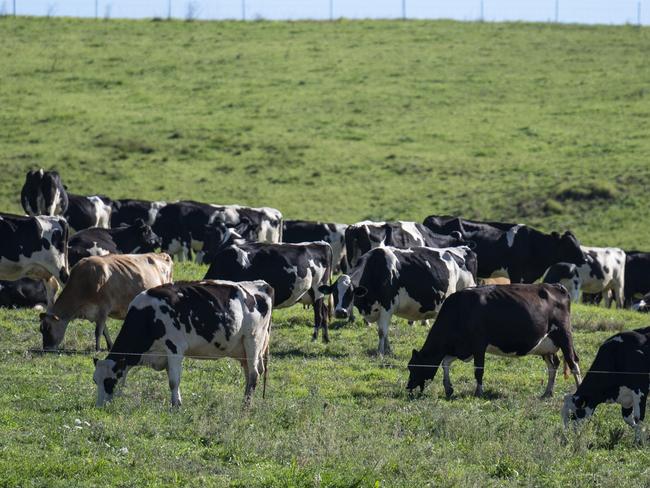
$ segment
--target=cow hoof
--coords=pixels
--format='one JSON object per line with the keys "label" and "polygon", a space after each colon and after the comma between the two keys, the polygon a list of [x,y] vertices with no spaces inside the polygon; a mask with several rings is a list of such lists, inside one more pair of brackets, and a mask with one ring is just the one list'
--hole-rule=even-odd
{"label": "cow hoof", "polygon": [[553,396],[553,392],[547,392],[549,391],[545,392],[544,393],[540,398],[543,399],[552,398]]}
{"label": "cow hoof", "polygon": [[454,391],[453,388],[449,388],[451,389],[445,390],[446,399],[449,400],[450,400],[453,395]]}
{"label": "cow hoof", "polygon": [[323,340],[323,343],[328,344],[330,341],[329,337],[324,336],[322,340]]}

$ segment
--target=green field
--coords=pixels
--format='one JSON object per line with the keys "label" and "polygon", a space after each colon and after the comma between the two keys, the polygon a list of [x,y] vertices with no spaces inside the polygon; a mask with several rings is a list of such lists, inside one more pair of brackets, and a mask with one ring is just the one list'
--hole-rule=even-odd
{"label": "green field", "polygon": [[[20,212],[19,191],[28,168],[56,168],[72,192],[106,194],[114,198],[189,199],[280,208],[286,217],[354,222],[365,218],[419,220],[433,212],[523,222],[548,230],[573,229],[584,244],[649,249],[650,127],[650,30],[632,27],[436,22],[167,22],[0,18],[0,210]],[[27,350],[40,344],[36,311],[0,311],[0,487],[9,486],[414,486],[650,486],[649,446],[637,447],[616,406],[603,406],[579,432],[563,432],[559,414],[562,394],[573,390],[572,381],[559,379],[553,400],[539,400],[547,374],[539,357],[511,361],[488,356],[484,399],[472,399],[473,377],[470,365],[453,364],[456,398],[446,402],[439,377],[420,399],[409,400],[404,390],[411,348],[422,346],[428,328],[396,320],[390,334],[395,354],[382,360],[375,355],[376,330],[358,323],[332,331],[330,345],[309,342],[311,313],[298,307],[274,313],[270,382],[266,400],[259,390],[250,413],[240,411],[244,380],[235,361],[186,362],[182,384],[184,407],[170,411],[166,375],[143,369],[134,373],[123,395],[104,410],[95,409],[91,357],[84,355],[33,355]],[[644,315],[577,306],[573,314],[575,341],[585,371],[600,343],[615,330],[649,325]],[[69,328],[66,348],[91,351],[93,326],[79,321]],[[200,278],[206,268],[186,264],[176,268],[176,278]],[[113,338],[121,324],[111,322]]]}

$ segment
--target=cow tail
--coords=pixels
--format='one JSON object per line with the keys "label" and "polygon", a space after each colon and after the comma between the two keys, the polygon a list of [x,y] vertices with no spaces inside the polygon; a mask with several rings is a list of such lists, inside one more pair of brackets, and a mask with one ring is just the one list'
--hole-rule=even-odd
{"label": "cow tail", "polygon": [[64,257],[64,263],[68,273],[68,279],[70,273],[68,245],[69,241],[69,225],[66,219],[62,218],[63,235]]}
{"label": "cow tail", "polygon": [[569,374],[570,370],[566,360],[566,358],[563,354],[563,373],[565,380],[569,378]]}
{"label": "cow tail", "polygon": [[267,383],[270,355],[270,343],[271,321],[271,316],[269,316],[269,320],[266,345],[263,358],[264,371],[263,378],[263,383],[262,398],[265,399]]}

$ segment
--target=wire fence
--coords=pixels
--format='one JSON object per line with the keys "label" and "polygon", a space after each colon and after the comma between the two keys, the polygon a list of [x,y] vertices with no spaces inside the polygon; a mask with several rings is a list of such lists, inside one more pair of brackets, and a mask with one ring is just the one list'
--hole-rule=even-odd
{"label": "wire fence", "polygon": [[301,19],[332,20],[340,18],[411,19],[437,19],[446,18],[467,21],[526,21],[601,24],[627,24],[650,25],[650,0],[458,0],[443,2],[427,0],[89,0],[0,0],[0,15],[59,16],[98,18],[146,18],[200,20],[297,20]]}

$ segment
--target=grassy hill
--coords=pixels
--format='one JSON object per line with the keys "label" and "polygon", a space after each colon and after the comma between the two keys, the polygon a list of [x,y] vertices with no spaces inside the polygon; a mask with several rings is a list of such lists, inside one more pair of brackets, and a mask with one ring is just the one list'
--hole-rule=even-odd
{"label": "grassy hill", "polygon": [[587,244],[650,248],[650,227],[645,212],[650,203],[649,125],[650,100],[648,96],[650,31],[633,27],[594,27],[539,24],[468,24],[452,22],[389,22],[281,23],[105,21],[3,18],[0,22],[0,171],[0,207],[19,211],[18,195],[25,171],[32,167],[58,168],[72,191],[157,199],[193,198],[210,202],[276,206],[289,218],[317,218],[350,222],[366,218],[419,220],[431,213],[461,213],[469,217],[528,222],[546,229],[573,228]]}
{"label": "grassy hill", "polygon": [[[365,219],[420,219],[431,213],[459,213],[468,217],[511,220],[533,224],[547,230],[572,228],[586,244],[650,248],[649,206],[650,30],[630,27],[432,22],[236,23],[167,22],[0,18],[0,210],[20,212],[18,196],[27,168],[58,168],[71,191],[156,199],[190,198],[209,202],[275,206],[289,218],[315,218],[349,222]],[[295,308],[275,312],[269,394],[246,415],[239,410],[244,382],[234,361],[186,361],[181,386],[185,403],[181,411],[169,411],[166,377],[150,370],[134,372],[124,394],[105,410],[94,409],[93,363],[84,355],[39,356],[25,351],[40,344],[37,315],[32,311],[0,311],[0,487],[9,486],[426,486],[647,486],[650,476],[648,447],[637,448],[616,407],[600,407],[593,421],[577,432],[563,432],[559,416],[562,394],[573,390],[572,381],[558,379],[555,399],[539,401],[546,375],[538,357],[512,361],[488,356],[484,399],[472,399],[473,379],[469,365],[455,364],[452,371],[458,398],[445,401],[439,376],[420,399],[409,401],[404,391],[411,348],[420,348],[428,328],[396,320],[390,332],[395,355],[383,359],[375,357],[376,331],[359,323],[333,330],[331,344],[309,343],[310,312]],[[615,330],[648,325],[644,315],[577,306],[572,314],[583,371],[587,369],[599,344]],[[65,347],[90,353],[93,326],[78,321],[70,326]],[[177,279],[201,278],[206,268],[184,264],[175,270]],[[121,324],[110,322],[113,338]]]}

